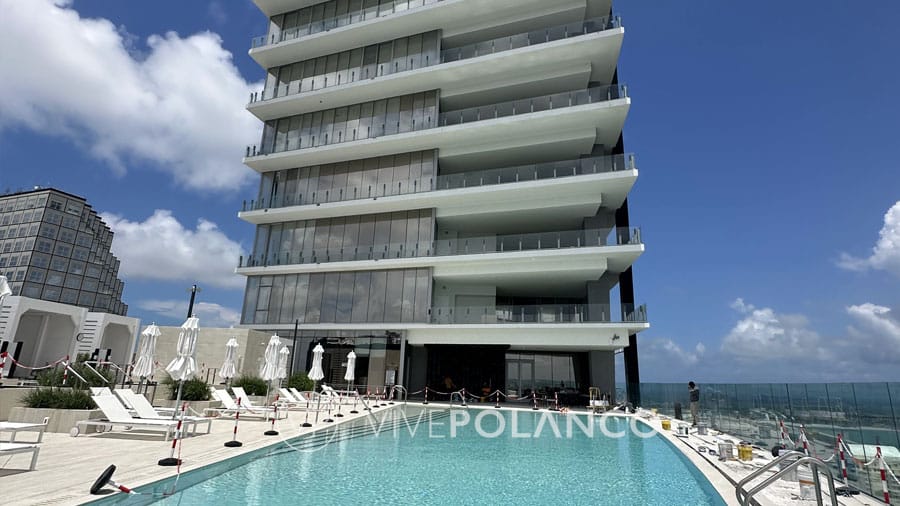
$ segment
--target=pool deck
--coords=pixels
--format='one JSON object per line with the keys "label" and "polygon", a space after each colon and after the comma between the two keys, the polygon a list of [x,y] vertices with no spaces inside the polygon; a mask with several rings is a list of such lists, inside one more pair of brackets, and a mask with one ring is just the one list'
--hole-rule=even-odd
{"label": "pool deck", "polygon": [[[133,488],[176,475],[175,467],[159,467],[156,461],[169,455],[172,442],[164,442],[160,434],[118,429],[110,432],[72,437],[67,434],[45,433],[36,471],[27,472],[30,454],[16,455],[0,459],[0,488],[3,492],[3,505],[59,505],[80,504],[99,498],[88,494],[91,483],[111,464],[118,466],[114,477],[117,482]],[[237,439],[244,444],[239,448],[225,448],[224,443],[232,438],[233,418],[214,419],[211,433],[187,438],[183,440],[181,472],[185,472],[232,457],[280,443],[285,439],[341,424],[366,416],[367,411],[352,415],[344,408],[344,417],[331,424],[320,422],[311,428],[299,428],[306,415],[303,411],[289,411],[287,419],[277,421],[276,427],[281,436],[264,436],[264,432],[270,428],[270,423],[259,420],[241,419]],[[701,446],[715,449],[720,439],[736,442],[735,438],[711,430],[707,436],[698,436],[694,431],[686,437],[675,436],[676,423],[673,419],[672,431],[662,430],[662,418],[643,412],[638,415],[617,415],[638,417],[665,437],[703,473],[729,506],[738,504],[734,491],[734,483],[772,459],[769,453],[755,449],[751,463],[734,460],[722,461],[699,451]],[[795,482],[779,481],[757,495],[758,505],[769,506],[816,504],[799,499],[799,485]],[[876,499],[862,495],[841,498],[838,503],[849,506],[885,504]],[[470,404],[470,409],[493,407],[489,404]],[[429,408],[448,408],[448,404],[432,403]],[[373,413],[389,410],[392,406],[374,408]],[[585,412],[575,410],[572,416],[585,416]],[[29,434],[23,433],[20,442],[26,442]]]}
{"label": "pool deck", "polygon": [[[685,423],[677,420],[671,420],[671,430],[662,430],[662,420],[667,418],[644,412],[638,416],[676,446],[709,480],[729,506],[739,504],[735,492],[735,484],[753,472],[774,460],[771,453],[765,450],[753,449],[753,459],[747,463],[733,458],[721,462],[717,456],[710,456],[708,452],[701,452],[700,448],[717,450],[719,442],[732,442],[736,453],[738,438],[710,429],[707,435],[699,436],[695,428],[690,428],[688,436],[676,436],[676,425]],[[760,506],[777,506],[815,504],[815,499],[800,499],[799,482],[782,480],[777,481],[753,497]],[[882,501],[862,494],[850,497],[839,497],[838,504],[847,506],[884,505]],[[821,484],[823,488],[823,504],[830,504],[825,476],[821,474]],[[771,471],[752,481],[752,485],[758,484],[764,479],[776,473]],[[835,487],[839,488],[842,484],[835,476]]]}

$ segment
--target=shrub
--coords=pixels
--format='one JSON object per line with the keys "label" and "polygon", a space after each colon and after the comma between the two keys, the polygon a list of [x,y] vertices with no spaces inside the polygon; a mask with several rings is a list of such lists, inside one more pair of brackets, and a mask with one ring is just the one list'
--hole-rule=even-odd
{"label": "shrub", "polygon": [[60,367],[39,372],[37,376],[37,381],[40,386],[53,387],[59,387],[66,386],[80,390],[86,390],[90,387],[108,387],[113,385],[115,380],[115,375],[112,371],[94,368],[107,379],[101,378],[86,365],[82,363],[73,363],[71,366],[73,370],[87,381],[87,384],[83,382],[74,374],[69,371],[66,385],[63,385],[64,368]]}
{"label": "shrub", "polygon": [[306,391],[312,391],[314,387],[314,381],[310,379],[305,372],[294,373],[288,380],[287,385],[288,388],[294,388],[301,392]]}
{"label": "shrub", "polygon": [[233,381],[231,387],[242,387],[247,394],[253,396],[263,396],[267,395],[267,383],[261,378],[257,376],[247,375],[242,375]]}
{"label": "shrub", "polygon": [[[189,401],[206,401],[210,399],[211,394],[209,385],[204,381],[198,378],[193,378],[185,381],[182,391],[182,400]],[[178,382],[174,381],[171,377],[167,376],[161,381],[168,389],[168,396],[169,400],[175,400],[177,396]]]}
{"label": "shrub", "polygon": [[23,396],[22,401],[26,407],[31,408],[72,409],[95,409],[96,407],[89,393],[84,390],[69,389],[40,388],[31,391]]}

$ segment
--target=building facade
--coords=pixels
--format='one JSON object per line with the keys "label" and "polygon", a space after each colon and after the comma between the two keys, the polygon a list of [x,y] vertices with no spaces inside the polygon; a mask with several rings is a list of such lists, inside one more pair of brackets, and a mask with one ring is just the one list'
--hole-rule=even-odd
{"label": "building facade", "polygon": [[78,306],[97,312],[126,316],[128,307],[121,300],[124,283],[117,277],[120,262],[110,251],[113,234],[84,198],[53,189],[37,189],[0,196],[0,273],[7,277],[13,295]]}
{"label": "building facade", "polygon": [[637,382],[636,334],[648,326],[645,306],[635,305],[631,267],[644,250],[639,230],[629,224],[627,197],[638,175],[634,157],[623,150],[622,129],[631,101],[616,72],[624,31],[608,0],[253,0],[269,19],[268,34],[253,40],[250,54],[267,72],[265,89],[252,95],[247,109],[265,123],[260,143],[247,148],[244,163],[261,174],[259,192],[238,214],[257,228],[252,253],[241,260],[236,272],[248,276],[241,326],[297,337],[296,363],[304,369],[313,343],[326,345],[326,378],[339,381],[348,350],[357,352],[357,383],[374,386],[399,383],[411,390],[465,388],[472,392],[500,389],[512,397],[533,393],[614,391],[614,354],[624,350],[628,382]]}

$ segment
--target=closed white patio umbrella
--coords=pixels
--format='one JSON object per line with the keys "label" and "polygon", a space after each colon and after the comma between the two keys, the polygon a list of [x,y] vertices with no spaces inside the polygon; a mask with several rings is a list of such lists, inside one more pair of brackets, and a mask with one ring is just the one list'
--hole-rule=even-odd
{"label": "closed white patio umbrella", "polygon": [[[281,341],[277,334],[272,334],[264,352],[264,361],[260,371],[260,375],[263,380],[267,382],[266,401],[266,406],[268,406],[269,394],[273,381],[278,379],[279,351],[281,347]],[[276,435],[279,433],[274,429],[275,417],[273,416],[272,420],[273,428],[263,433],[266,435]]]}
{"label": "closed white patio umbrella", "polygon": [[[322,368],[322,361],[324,353],[324,348],[318,343],[313,350],[313,359],[311,368],[307,376],[314,381],[314,385],[313,392],[316,392],[317,382],[324,378],[324,374]],[[317,402],[316,417],[315,421],[318,422],[319,408],[321,401],[321,396],[319,396]],[[307,408],[306,420],[303,425],[305,427],[309,427],[312,425],[308,423],[309,410]]]}
{"label": "closed white patio umbrella", "polygon": [[232,336],[226,344],[226,350],[224,362],[218,374],[221,378],[227,382],[236,375],[236,365],[235,363],[237,350],[239,345],[236,339]]}
{"label": "closed white patio umbrella", "polygon": [[158,326],[154,323],[146,327],[141,334],[141,339],[138,357],[131,372],[131,376],[136,376],[140,378],[138,388],[139,392],[145,378],[152,376],[155,368],[155,354],[158,338],[161,334]]}
{"label": "closed white patio umbrella", "polygon": [[[356,356],[355,352],[351,350],[347,356],[347,367],[344,378],[348,383],[347,388],[348,394],[353,381],[355,380],[355,364],[357,356]],[[356,400],[358,399],[358,395],[355,396],[353,409],[351,410],[351,414],[357,413],[356,408]]]}
{"label": "closed white patio umbrella", "polygon": [[176,398],[175,410],[176,414],[181,401],[181,397],[183,388],[183,382],[193,377],[197,370],[197,366],[195,356],[197,339],[199,332],[199,320],[195,317],[190,317],[182,325],[177,343],[176,356],[165,369],[172,379],[179,382]]}
{"label": "closed white patio umbrella", "polygon": [[284,380],[287,376],[287,366],[291,351],[287,346],[283,346],[279,352],[279,357],[277,371],[276,375],[278,380]]}

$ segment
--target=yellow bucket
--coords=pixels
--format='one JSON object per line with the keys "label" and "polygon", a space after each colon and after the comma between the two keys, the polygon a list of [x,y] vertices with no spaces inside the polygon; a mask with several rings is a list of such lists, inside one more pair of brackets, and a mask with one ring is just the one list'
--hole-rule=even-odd
{"label": "yellow bucket", "polygon": [[742,444],[738,446],[738,458],[742,461],[752,461],[752,448],[750,445]]}
{"label": "yellow bucket", "polygon": [[661,422],[663,431],[664,430],[671,430],[671,421],[669,420],[662,420]]}

